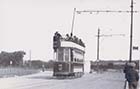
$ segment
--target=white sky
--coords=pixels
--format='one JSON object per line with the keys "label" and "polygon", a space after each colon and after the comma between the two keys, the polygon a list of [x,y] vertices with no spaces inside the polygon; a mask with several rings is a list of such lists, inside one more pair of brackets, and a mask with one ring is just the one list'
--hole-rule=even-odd
{"label": "white sky", "polygon": [[[53,34],[57,31],[63,34],[70,33],[72,20],[73,8],[77,8],[77,10],[130,10],[130,0],[58,0],[4,0],[0,0],[0,51],[9,51],[9,52],[13,51],[24,50],[27,54],[24,59],[29,59],[29,52],[31,49],[32,55],[32,59],[41,60],[46,61],[53,58],[53,53],[52,42]],[[96,60],[96,39],[97,29],[100,28],[101,30],[101,34],[125,34],[125,37],[118,36],[110,37],[102,37],[100,41],[100,59],[123,59],[127,60],[129,56],[129,43],[130,21],[130,13],[95,13],[91,14],[87,13],[83,13],[81,14],[76,14],[74,29],[74,34],[76,35],[84,41],[86,45],[86,57],[85,55],[86,60]],[[140,12],[139,13],[135,13],[134,18],[134,32],[133,45],[140,46],[140,35],[139,37],[140,29],[139,25],[140,21]],[[135,4],[134,5],[134,10],[140,11],[140,1],[138,0],[134,0]],[[140,50],[138,51],[133,51],[133,59],[140,59]]]}

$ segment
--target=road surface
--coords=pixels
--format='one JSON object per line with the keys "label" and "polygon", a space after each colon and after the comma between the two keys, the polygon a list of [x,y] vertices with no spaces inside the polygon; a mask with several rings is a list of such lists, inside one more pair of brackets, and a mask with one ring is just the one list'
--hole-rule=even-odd
{"label": "road surface", "polygon": [[52,78],[52,72],[48,72],[48,71],[46,72],[41,72],[37,74],[35,74],[24,76],[19,76],[21,77],[16,76],[11,78],[0,78],[0,89],[124,89],[124,83],[125,79],[124,78],[124,74],[120,72],[116,72],[114,71],[99,73],[85,74],[83,77],[74,79],[58,79]]}

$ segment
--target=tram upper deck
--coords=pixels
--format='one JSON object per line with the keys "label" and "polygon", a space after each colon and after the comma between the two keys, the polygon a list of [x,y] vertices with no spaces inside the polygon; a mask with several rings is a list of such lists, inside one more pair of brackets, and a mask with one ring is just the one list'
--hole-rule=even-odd
{"label": "tram upper deck", "polygon": [[[85,48],[85,45],[82,40],[75,36],[70,35],[69,37],[69,34],[66,34],[66,36],[63,36],[57,32],[56,32],[53,38],[53,43],[54,41],[53,46],[54,50],[56,48],[61,47],[65,46],[64,47],[68,46],[69,47],[73,47],[78,48],[82,50],[83,49]],[[62,45],[61,46],[61,44],[62,44]],[[85,50],[83,50],[83,51],[84,51]]]}
{"label": "tram upper deck", "polygon": [[81,41],[83,40],[79,39],[75,36],[69,36],[67,33],[65,37],[60,35],[58,32],[56,32],[53,39],[54,43],[53,45],[54,51],[56,58],[55,57],[56,61],[69,62],[77,62],[82,63],[84,59],[85,49],[85,44]]}

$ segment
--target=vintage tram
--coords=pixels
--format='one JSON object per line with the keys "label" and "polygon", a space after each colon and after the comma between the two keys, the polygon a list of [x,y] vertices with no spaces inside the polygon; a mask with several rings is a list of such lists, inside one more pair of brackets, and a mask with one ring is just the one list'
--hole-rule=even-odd
{"label": "vintage tram", "polygon": [[64,37],[60,35],[57,31],[54,35],[53,40],[54,57],[54,59],[55,59],[53,71],[53,76],[60,77],[70,77],[72,76],[77,77],[81,77],[84,73],[84,59],[85,49],[85,45],[82,41],[82,40],[77,38],[76,36],[71,36],[73,35],[69,36],[68,34]]}

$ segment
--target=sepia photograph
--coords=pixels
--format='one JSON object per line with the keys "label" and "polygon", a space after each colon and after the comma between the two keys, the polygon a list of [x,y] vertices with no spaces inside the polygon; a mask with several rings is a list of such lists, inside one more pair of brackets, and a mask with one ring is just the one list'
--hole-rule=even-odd
{"label": "sepia photograph", "polygon": [[140,89],[140,83],[139,78],[140,72],[139,68],[140,66],[140,24],[140,0],[0,0],[0,85],[0,89]]}

